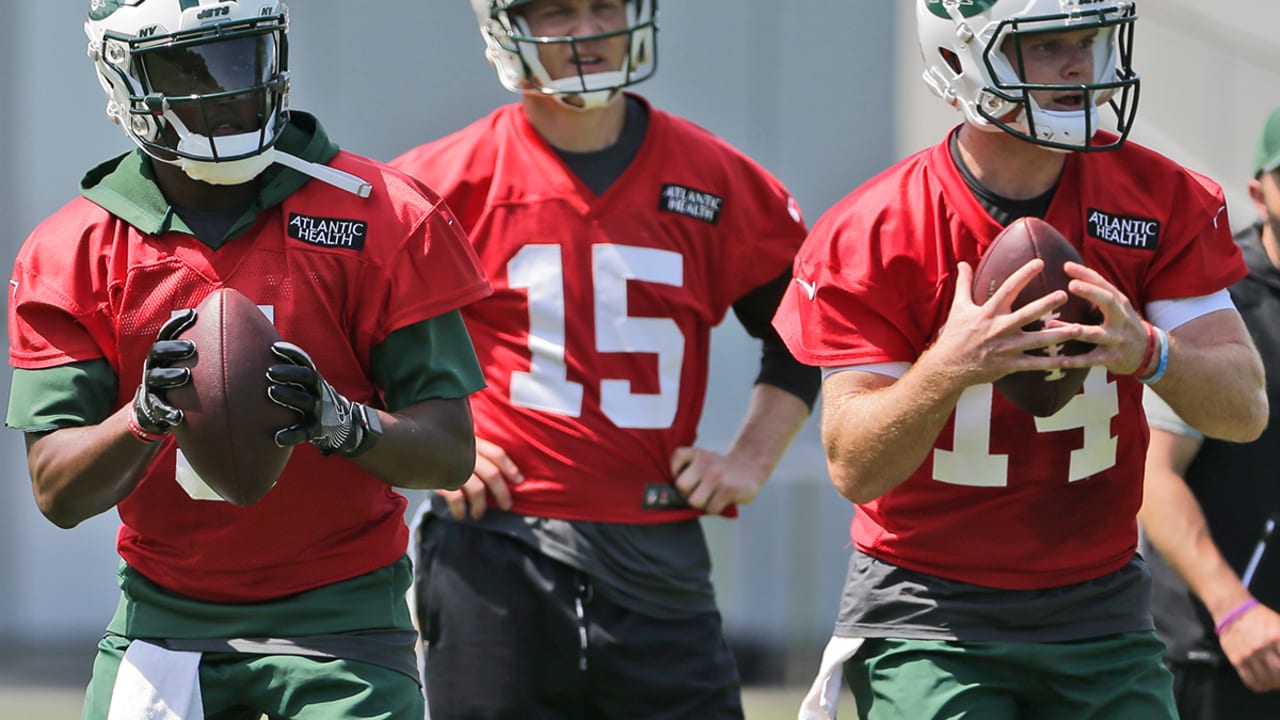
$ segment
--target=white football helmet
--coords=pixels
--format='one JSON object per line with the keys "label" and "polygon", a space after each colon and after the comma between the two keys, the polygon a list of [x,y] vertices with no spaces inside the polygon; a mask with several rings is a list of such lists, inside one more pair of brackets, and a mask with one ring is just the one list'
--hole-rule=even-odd
{"label": "white football helmet", "polygon": [[[504,87],[513,92],[534,92],[554,96],[567,106],[577,110],[590,110],[605,106],[620,97],[622,89],[646,80],[654,75],[657,66],[656,33],[657,0],[626,0],[627,27],[618,31],[578,37],[533,36],[525,20],[515,10],[535,0],[471,0],[486,46],[486,56],[495,68]],[[629,36],[629,51],[620,70],[616,71],[585,74],[553,80],[537,56],[539,45],[568,44],[577,54],[579,42],[622,36]]]}
{"label": "white football helmet", "polygon": [[[92,0],[85,31],[89,38],[88,51],[108,99],[106,113],[143,151],[158,161],[178,165],[191,178],[215,184],[238,184],[252,180],[276,160],[273,147],[288,120],[287,7],[279,0]],[[223,107],[248,101],[256,104],[256,127],[240,127],[240,121],[230,122]],[[207,135],[196,133],[178,115],[180,109],[189,121],[199,117]]]}
{"label": "white football helmet", "polygon": [[[1004,131],[1034,143],[1061,151],[1104,150],[1122,145],[1132,128],[1138,103],[1139,79],[1131,65],[1135,4],[1129,0],[916,0],[919,42],[925,65],[924,80],[937,95],[964,112],[967,122],[985,130]],[[1092,47],[1094,76],[1089,82],[1042,84],[1027,83],[1021,70],[1022,51],[1030,34],[1082,30],[1098,28]],[[1080,94],[1084,97],[1079,110],[1056,110],[1040,107],[1031,92]],[[1115,114],[1114,130],[1119,137],[1113,142],[1099,142],[1095,136],[1100,127],[1099,106],[1108,105]]]}

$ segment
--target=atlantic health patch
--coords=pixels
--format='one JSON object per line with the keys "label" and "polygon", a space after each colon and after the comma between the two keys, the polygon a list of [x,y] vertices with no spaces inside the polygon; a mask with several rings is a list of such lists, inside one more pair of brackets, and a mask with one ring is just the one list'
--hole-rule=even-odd
{"label": "atlantic health patch", "polygon": [[1153,219],[1115,215],[1099,210],[1091,208],[1087,210],[1087,230],[1089,235],[1101,241],[1122,247],[1151,251],[1157,250],[1160,228],[1160,223]]}
{"label": "atlantic health patch", "polygon": [[308,216],[297,213],[290,213],[288,228],[288,237],[317,246],[359,250],[364,248],[368,227],[367,222],[347,219]]}
{"label": "atlantic health patch", "polygon": [[684,215],[716,226],[723,206],[723,198],[709,193],[678,185],[665,184],[660,197],[659,210]]}

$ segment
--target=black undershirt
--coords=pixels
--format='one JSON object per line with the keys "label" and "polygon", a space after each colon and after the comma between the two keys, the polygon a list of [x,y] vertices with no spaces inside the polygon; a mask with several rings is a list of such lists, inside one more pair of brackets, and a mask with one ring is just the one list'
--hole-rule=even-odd
{"label": "black undershirt", "polygon": [[187,224],[195,237],[210,248],[217,249],[225,242],[227,234],[236,223],[249,209],[249,205],[229,209],[211,210],[204,210],[175,205],[172,210]]}
{"label": "black undershirt", "polygon": [[950,136],[949,149],[955,164],[966,184],[989,215],[1002,226],[1006,226],[1018,219],[1028,217],[1044,218],[1056,193],[1057,183],[1040,196],[1022,200],[1011,199],[996,194],[981,184],[962,160],[958,146],[958,132]]}
{"label": "black undershirt", "polygon": [[608,189],[624,172],[638,153],[647,132],[649,117],[649,110],[639,99],[625,95],[626,115],[622,132],[617,141],[611,146],[598,151],[582,152],[572,152],[555,148],[556,152],[574,174],[598,196],[603,195]]}

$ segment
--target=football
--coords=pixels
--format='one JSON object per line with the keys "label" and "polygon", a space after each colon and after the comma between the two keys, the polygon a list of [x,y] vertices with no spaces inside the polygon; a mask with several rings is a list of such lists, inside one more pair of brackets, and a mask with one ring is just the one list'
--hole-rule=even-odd
{"label": "football", "polygon": [[276,446],[273,433],[297,421],[297,414],[272,402],[267,395],[266,369],[279,361],[270,351],[270,344],[281,339],[271,321],[249,298],[232,288],[215,289],[196,309],[197,317],[194,325],[178,336],[193,341],[196,355],[178,364],[191,368],[191,382],[167,391],[167,401],[184,412],[184,420],[173,430],[178,444],[191,467],[214,492],[234,505],[247,506],[260,501],[275,484],[293,450]]}
{"label": "football", "polygon": [[[1066,290],[1070,279],[1062,268],[1067,261],[1083,262],[1078,252],[1056,228],[1041,219],[1027,216],[1013,222],[994,239],[981,258],[974,274],[972,293],[975,302],[985,303],[1007,278],[1029,261],[1038,257],[1044,260],[1044,270],[1032,279],[1013,302],[1012,308],[1017,309],[1055,290]],[[1024,371],[1007,375],[994,383],[996,389],[1009,401],[1033,415],[1047,417],[1061,410],[1079,390],[1089,372],[1088,367],[1048,371]],[[1096,324],[1101,321],[1100,313],[1089,301],[1071,294],[1067,303],[1057,310],[1055,317],[1066,322]],[[1064,344],[1030,352],[1039,355],[1077,355],[1090,351],[1094,345],[1071,340]],[[1022,328],[1028,332],[1043,328],[1043,320],[1038,320]]]}

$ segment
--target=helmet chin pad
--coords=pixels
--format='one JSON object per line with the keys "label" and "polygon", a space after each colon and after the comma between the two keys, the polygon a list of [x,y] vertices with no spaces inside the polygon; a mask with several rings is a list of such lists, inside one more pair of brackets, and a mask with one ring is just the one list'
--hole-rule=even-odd
{"label": "helmet chin pad", "polygon": [[256,178],[275,162],[275,148],[269,148],[264,152],[257,155],[229,161],[217,162],[202,161],[181,157],[176,162],[183,172],[192,179],[215,185],[238,185],[246,183]]}
{"label": "helmet chin pad", "polygon": [[180,167],[190,178],[217,185],[239,185],[256,178],[274,162],[274,145],[263,145],[263,133],[256,132],[222,135],[213,138],[190,131],[174,114],[166,113],[172,128],[179,138],[176,148],[178,159],[172,162]]}
{"label": "helmet chin pad", "polygon": [[[608,106],[623,96],[622,88],[625,84],[626,72],[605,72],[560,79],[530,90],[533,94],[552,95],[563,105],[575,111],[585,112],[599,109]],[[583,88],[606,88],[594,90],[584,90]]]}
{"label": "helmet chin pad", "polygon": [[1002,131],[1033,143],[1042,145],[1054,151],[1067,152],[1088,147],[1091,139],[1100,128],[1101,113],[1097,104],[1091,104],[1088,108],[1079,110],[1051,110],[1042,108],[1029,94],[1022,103],[1003,103],[1005,111],[998,116],[983,108],[978,111],[982,114],[977,119],[967,118],[971,123],[985,130]]}

